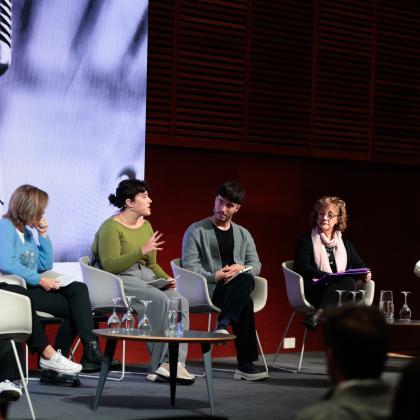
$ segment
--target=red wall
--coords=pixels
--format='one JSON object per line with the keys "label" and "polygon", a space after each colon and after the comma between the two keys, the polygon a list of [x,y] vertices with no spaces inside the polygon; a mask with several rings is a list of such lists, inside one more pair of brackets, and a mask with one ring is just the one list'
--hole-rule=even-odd
{"label": "red wall", "polygon": [[[254,237],[262,264],[262,275],[268,279],[269,285],[268,303],[265,309],[257,315],[257,325],[265,353],[273,352],[287,323],[291,310],[287,300],[281,268],[281,262],[293,258],[294,249],[297,239],[308,227],[309,214],[315,200],[324,195],[337,195],[346,201],[349,213],[349,225],[346,234],[353,242],[367,265],[372,269],[378,290],[385,288],[394,289],[397,311],[403,302],[399,291],[406,289],[413,292],[410,296],[414,319],[419,317],[420,280],[413,275],[414,264],[420,257],[420,242],[418,238],[420,231],[420,202],[416,196],[420,179],[420,170],[415,167],[348,161],[296,158],[278,156],[243,154],[236,152],[197,150],[148,145],[146,149],[146,178],[151,185],[151,196],[153,200],[151,221],[154,229],[163,232],[166,241],[165,248],[159,255],[159,262],[170,273],[169,260],[181,255],[181,244],[183,233],[190,223],[210,215],[217,186],[226,180],[239,180],[247,190],[246,200],[235,220],[249,229]],[[310,334],[307,349],[322,349],[321,333]],[[303,331],[300,322],[295,322],[289,336],[296,336],[299,347]],[[205,321],[193,315],[193,328],[205,328]],[[215,354],[233,354],[233,347],[228,347]],[[192,348],[191,355],[197,355]]]}

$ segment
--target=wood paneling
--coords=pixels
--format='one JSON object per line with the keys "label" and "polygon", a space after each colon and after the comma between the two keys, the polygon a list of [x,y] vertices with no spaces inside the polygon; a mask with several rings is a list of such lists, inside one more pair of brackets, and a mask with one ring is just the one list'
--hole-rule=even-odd
{"label": "wood paneling", "polygon": [[398,2],[394,0],[354,0],[343,2],[331,0],[296,0],[292,2],[260,0],[155,0],[150,2],[147,122],[147,141],[152,144],[289,155],[326,157],[371,161],[386,161],[420,164],[419,118],[420,68],[420,3],[413,0]]}

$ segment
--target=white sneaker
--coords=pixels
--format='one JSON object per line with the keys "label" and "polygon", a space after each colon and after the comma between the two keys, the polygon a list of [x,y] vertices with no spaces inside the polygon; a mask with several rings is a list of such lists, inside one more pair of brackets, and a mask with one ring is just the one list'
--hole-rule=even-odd
{"label": "white sneaker", "polygon": [[71,361],[65,357],[61,354],[61,350],[57,350],[55,354],[49,359],[40,358],[40,367],[43,369],[52,370],[59,373],[70,374],[75,374],[79,373],[82,369],[82,365]]}
{"label": "white sneaker", "polygon": [[[178,361],[177,368],[177,381],[180,383],[186,384],[190,384],[194,383],[195,379],[195,375],[190,374],[184,366],[179,362]],[[163,362],[155,372],[158,376],[167,380],[170,378],[169,363],[165,362],[164,364]]]}
{"label": "white sneaker", "polygon": [[22,393],[21,388],[16,385],[8,380],[3,381],[5,382],[0,382],[0,397],[3,398],[8,401],[15,401],[19,399],[21,397]]}
{"label": "white sneaker", "polygon": [[218,329],[213,332],[215,333],[224,334],[226,335],[230,333],[225,329],[221,328],[222,329]]}

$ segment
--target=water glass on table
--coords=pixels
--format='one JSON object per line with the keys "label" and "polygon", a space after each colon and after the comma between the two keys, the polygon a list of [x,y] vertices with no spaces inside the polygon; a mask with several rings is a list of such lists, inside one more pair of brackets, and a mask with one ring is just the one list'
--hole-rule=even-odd
{"label": "water glass on table", "polygon": [[379,310],[383,313],[386,320],[389,321],[393,321],[394,319],[394,311],[393,294],[392,290],[381,290],[380,293]]}
{"label": "water glass on table", "polygon": [[399,312],[400,321],[401,320],[411,320],[411,310],[408,306],[407,301],[407,295],[412,292],[408,291],[401,291],[401,292],[404,296],[404,303]]}
{"label": "water glass on table", "polygon": [[119,330],[121,326],[121,321],[116,309],[116,308],[118,304],[121,300],[121,298],[112,298],[114,306],[113,307],[113,311],[107,321],[108,328],[110,328],[112,333],[117,333]]}
{"label": "water glass on table", "polygon": [[170,336],[183,336],[183,328],[181,314],[181,299],[176,297],[170,297],[168,303],[168,309],[166,326],[165,331],[165,335]]}

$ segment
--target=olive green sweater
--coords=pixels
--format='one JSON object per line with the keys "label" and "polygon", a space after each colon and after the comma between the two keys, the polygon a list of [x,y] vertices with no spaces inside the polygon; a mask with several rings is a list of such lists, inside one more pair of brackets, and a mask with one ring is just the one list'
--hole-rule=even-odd
{"label": "olive green sweater", "polygon": [[153,271],[157,278],[170,278],[156,262],[156,250],[144,255],[140,249],[150,238],[153,234],[153,230],[151,224],[146,220],[140,228],[130,228],[111,218],[103,222],[95,236],[92,248],[93,255],[100,263],[104,270],[115,274],[119,274],[127,270],[133,265],[137,263],[141,264],[149,268]]}

